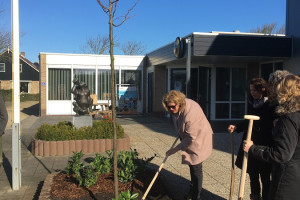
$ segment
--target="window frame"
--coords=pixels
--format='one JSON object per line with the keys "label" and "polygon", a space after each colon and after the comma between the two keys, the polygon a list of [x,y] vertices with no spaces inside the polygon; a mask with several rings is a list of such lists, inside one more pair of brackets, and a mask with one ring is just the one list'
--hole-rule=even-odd
{"label": "window frame", "polygon": [[2,71],[0,66],[0,72],[5,72],[5,63],[0,63],[0,65],[3,65],[3,69]]}

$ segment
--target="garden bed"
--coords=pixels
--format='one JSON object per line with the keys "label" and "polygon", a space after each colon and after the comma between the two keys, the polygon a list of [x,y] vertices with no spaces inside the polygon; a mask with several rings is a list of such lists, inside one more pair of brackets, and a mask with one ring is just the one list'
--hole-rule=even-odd
{"label": "garden bed", "polygon": [[[75,180],[71,181],[65,173],[61,172],[57,172],[50,174],[46,178],[42,190],[40,194],[39,199],[45,199],[60,200],[64,199],[73,200],[88,200],[92,199],[103,200],[111,200],[114,196],[113,173],[105,173],[100,175],[98,180],[95,185],[88,188],[85,188],[78,185]],[[138,193],[139,195],[137,199],[142,199],[144,193],[150,184],[155,174],[154,170],[148,170],[139,176],[131,182],[125,183],[119,183],[119,191],[126,191],[130,190],[131,194]],[[154,183],[146,199],[150,200],[171,200],[165,187],[162,179],[159,176]]]}

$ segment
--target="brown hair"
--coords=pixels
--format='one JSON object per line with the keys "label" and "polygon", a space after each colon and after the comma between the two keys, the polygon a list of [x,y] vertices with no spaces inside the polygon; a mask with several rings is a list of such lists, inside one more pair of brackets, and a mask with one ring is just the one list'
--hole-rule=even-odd
{"label": "brown hair", "polygon": [[276,88],[276,91],[278,99],[279,104],[281,104],[284,102],[288,101],[297,96],[300,96],[300,79],[298,76],[291,74],[290,75],[286,75],[278,84]]}
{"label": "brown hair", "polygon": [[162,100],[162,104],[165,110],[168,111],[169,111],[167,106],[169,102],[170,103],[176,103],[174,104],[179,105],[179,111],[183,111],[186,105],[185,98],[187,97],[183,93],[177,90],[171,90],[164,96]]}
{"label": "brown hair", "polygon": [[[250,85],[253,85],[255,89],[256,90],[260,92],[261,92],[263,97],[269,97],[271,92],[268,84],[263,78],[254,78],[250,81]],[[253,102],[253,98],[250,92],[249,91],[249,96],[248,98],[250,102]]]}

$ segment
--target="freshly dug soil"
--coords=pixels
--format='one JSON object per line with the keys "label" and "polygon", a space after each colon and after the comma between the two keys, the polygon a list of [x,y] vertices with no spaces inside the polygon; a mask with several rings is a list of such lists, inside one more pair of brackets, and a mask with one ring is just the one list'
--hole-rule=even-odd
{"label": "freshly dug soil", "polygon": [[[111,200],[114,198],[114,194],[113,173],[104,173],[100,175],[98,181],[93,185],[87,188],[79,186],[77,181],[73,178],[62,172],[59,172],[53,179],[51,186],[51,198],[54,200],[72,199],[73,200],[96,200]],[[142,199],[144,193],[147,189],[151,182],[156,172],[150,170],[146,170],[146,172],[140,175],[135,179],[132,182],[124,183],[119,182],[119,191],[131,191],[131,194],[139,193],[138,199]],[[172,200],[168,195],[164,185],[160,177],[159,176],[154,183],[146,199],[153,200]]]}

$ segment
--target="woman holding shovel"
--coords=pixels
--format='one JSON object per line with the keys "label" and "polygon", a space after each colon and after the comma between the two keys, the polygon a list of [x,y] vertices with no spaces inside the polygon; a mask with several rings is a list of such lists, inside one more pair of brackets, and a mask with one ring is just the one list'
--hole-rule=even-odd
{"label": "woman holding shovel", "polygon": [[202,169],[202,165],[203,161],[207,159],[210,155],[212,151],[212,136],[213,132],[211,127],[206,117],[198,103],[190,99],[186,98],[184,94],[176,90],[172,90],[163,97],[162,103],[165,109],[171,114],[178,136],[182,142],[177,145],[166,152],[166,156],[170,156],[180,150],[182,151],[182,164],[186,164],[190,167],[191,182],[190,193],[186,195],[186,199],[195,200],[200,200],[200,195],[202,188],[203,174]]}
{"label": "woman holding shovel", "polygon": [[[259,116],[261,120],[258,120],[253,123],[253,127],[251,139],[258,144],[268,146],[272,145],[273,142],[272,137],[273,120],[275,119],[274,114],[275,104],[270,104],[268,99],[270,92],[268,84],[264,79],[260,78],[255,78],[250,81],[250,94],[248,100],[249,101],[247,114]],[[250,187],[251,191],[250,198],[252,200],[266,200],[269,192],[270,178],[271,169],[269,164],[265,163],[253,158],[249,157],[247,166],[247,173],[249,174],[250,182]],[[247,131],[248,125],[248,120],[246,120],[241,123],[236,125],[230,125],[227,130],[231,133],[236,132],[240,132],[244,131],[243,139],[241,143],[235,164],[238,168],[242,169],[243,157],[243,142],[246,138]],[[260,179],[262,184],[262,198],[261,195],[261,188]]]}
{"label": "woman holding shovel", "polygon": [[244,145],[243,149],[251,156],[266,162],[272,164],[272,180],[268,200],[298,200],[300,197],[300,191],[299,187],[300,183],[300,109],[300,78],[295,75],[286,75],[276,88],[276,93],[279,105],[277,106],[276,111],[279,117],[273,130],[274,144],[270,147],[262,145],[256,144],[255,141],[244,141]]}

